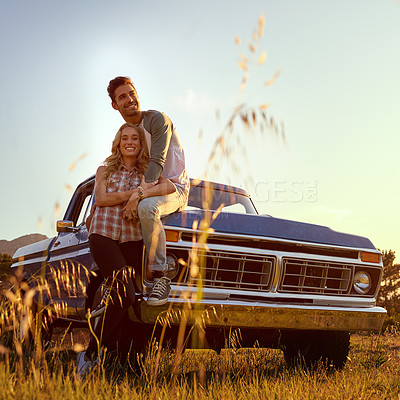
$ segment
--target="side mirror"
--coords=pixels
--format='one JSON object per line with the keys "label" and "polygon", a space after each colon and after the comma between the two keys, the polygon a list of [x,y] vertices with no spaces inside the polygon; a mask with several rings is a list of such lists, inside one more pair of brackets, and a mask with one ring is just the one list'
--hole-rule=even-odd
{"label": "side mirror", "polygon": [[65,220],[58,220],[56,224],[56,229],[58,233],[65,233],[72,232],[76,232],[80,229],[76,227],[74,227],[73,221]]}

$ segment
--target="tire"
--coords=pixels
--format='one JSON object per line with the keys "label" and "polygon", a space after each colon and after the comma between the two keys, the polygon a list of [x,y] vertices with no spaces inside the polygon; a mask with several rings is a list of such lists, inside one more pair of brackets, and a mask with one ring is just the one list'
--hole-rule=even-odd
{"label": "tire", "polygon": [[[32,320],[31,324],[27,330],[26,327],[28,324],[26,320],[28,319],[27,315],[22,314],[19,326],[19,337],[20,341],[25,343],[29,347],[39,343],[36,343],[35,338],[36,334],[40,334],[40,343],[43,350],[48,349],[51,345],[53,330],[54,326],[46,310],[41,310],[41,320],[38,321],[38,314],[37,309],[38,307],[36,303],[34,303],[32,309]],[[40,332],[36,331],[35,323],[40,323]]]}
{"label": "tire", "polygon": [[291,332],[282,332],[282,348],[285,360],[289,367],[294,367],[299,366],[309,369],[313,369],[320,365],[330,369],[342,369],[346,363],[350,345],[350,333],[342,331],[321,331]]}
{"label": "tire", "polygon": [[[130,310],[123,317],[111,338],[107,340],[103,340],[102,345],[106,347],[108,352],[112,358],[116,358],[120,360],[124,360],[128,357],[135,359],[137,354],[141,353],[145,354],[146,351],[153,332],[153,325],[139,322],[130,318]],[[102,296],[101,291],[101,282],[103,282],[103,278],[93,283],[91,296],[86,302],[85,307],[87,311],[90,307],[93,311],[100,302]],[[134,310],[138,303],[136,303],[132,306]]]}
{"label": "tire", "polygon": [[213,328],[215,329],[208,328],[210,329],[206,329],[206,348],[211,349],[215,351],[219,354],[223,348],[225,348],[226,337],[226,333],[224,329],[222,328]]}
{"label": "tire", "polygon": [[[36,299],[34,298],[29,306],[20,311],[19,315],[18,328],[16,334],[16,339],[28,349],[32,349],[35,345],[36,334],[40,334],[40,344],[43,349],[47,349],[50,345],[53,332],[53,322],[46,310],[42,309],[40,312],[40,319],[38,311],[39,308]],[[25,290],[21,289],[18,295],[23,303],[27,294]],[[40,327],[36,327],[36,323],[40,323]],[[24,284],[28,285],[28,282],[24,280]],[[15,290],[13,286],[10,290]]]}

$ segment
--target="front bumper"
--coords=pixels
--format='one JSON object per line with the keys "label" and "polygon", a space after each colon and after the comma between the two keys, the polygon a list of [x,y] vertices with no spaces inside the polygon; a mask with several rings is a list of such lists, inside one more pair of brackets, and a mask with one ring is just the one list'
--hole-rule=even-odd
{"label": "front bumper", "polygon": [[380,307],[362,308],[292,305],[282,305],[254,303],[250,305],[244,302],[228,302],[220,303],[204,300],[199,304],[186,301],[182,299],[176,299],[160,307],[149,306],[145,301],[140,301],[135,312],[130,309],[130,316],[132,320],[153,324],[157,322],[178,325],[184,320],[188,324],[199,323],[207,327],[231,327],[273,329],[318,330],[349,331],[380,331],[386,315],[386,310]]}

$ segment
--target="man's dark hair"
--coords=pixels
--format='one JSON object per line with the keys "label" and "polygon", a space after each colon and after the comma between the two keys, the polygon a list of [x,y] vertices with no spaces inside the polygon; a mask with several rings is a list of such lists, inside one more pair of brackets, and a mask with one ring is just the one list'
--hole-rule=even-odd
{"label": "man's dark hair", "polygon": [[126,84],[130,84],[134,88],[135,92],[136,90],[131,79],[132,78],[127,77],[119,76],[110,81],[108,86],[107,89],[108,94],[113,102],[115,102],[115,91],[118,87]]}

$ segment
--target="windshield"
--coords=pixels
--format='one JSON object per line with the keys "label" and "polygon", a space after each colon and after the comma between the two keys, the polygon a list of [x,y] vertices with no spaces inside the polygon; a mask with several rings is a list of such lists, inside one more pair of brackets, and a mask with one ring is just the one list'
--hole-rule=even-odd
{"label": "windshield", "polygon": [[[205,209],[216,210],[223,204],[222,212],[238,213],[257,214],[257,212],[251,200],[244,190],[225,185],[215,184],[213,190],[208,190],[201,184],[194,186],[192,184],[190,191],[188,205],[185,210],[198,209]],[[210,200],[206,202],[207,193],[209,193]]]}

